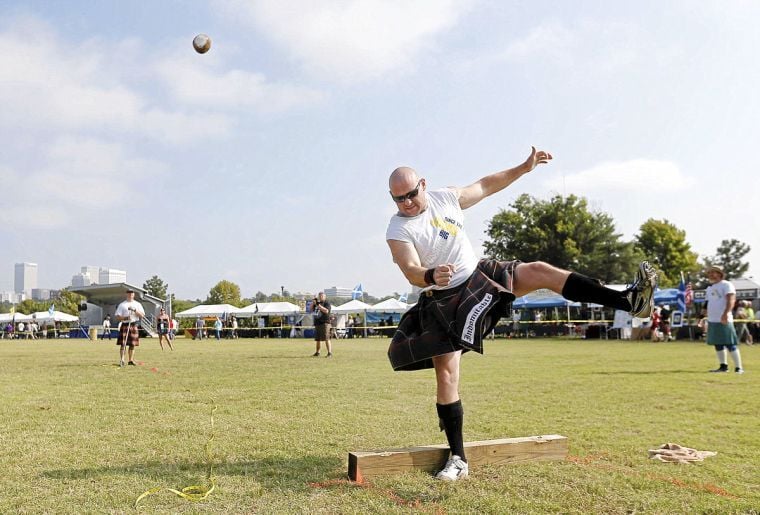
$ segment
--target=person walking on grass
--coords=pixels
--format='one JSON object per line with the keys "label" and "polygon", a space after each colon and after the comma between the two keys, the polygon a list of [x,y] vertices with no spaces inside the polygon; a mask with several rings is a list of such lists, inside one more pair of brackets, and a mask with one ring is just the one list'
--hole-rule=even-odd
{"label": "person walking on grass", "polygon": [[737,334],[734,326],[732,310],[736,301],[736,291],[734,285],[725,279],[725,273],[721,267],[712,265],[708,268],[707,275],[710,285],[706,290],[705,298],[707,303],[707,344],[715,347],[715,351],[718,359],[719,367],[710,371],[717,373],[728,372],[728,356],[730,352],[735,368],[735,372],[740,374],[744,373],[738,342]]}
{"label": "person walking on grass", "polygon": [[170,330],[171,320],[163,307],[161,307],[158,315],[156,318],[156,326],[161,350],[164,350],[163,343],[165,340],[170,350],[173,350],[173,348],[170,337],[169,338]]}
{"label": "person walking on grass", "polygon": [[637,317],[649,317],[653,306],[653,294],[656,284],[656,271],[646,262],[641,263],[631,286],[622,292],[604,287],[599,281],[578,273],[563,270],[543,262],[500,261],[490,259],[478,259],[465,232],[463,211],[489,196],[502,190],[540,164],[547,164],[552,158],[550,153],[533,148],[526,160],[516,167],[489,175],[465,187],[452,187],[428,191],[426,180],[410,167],[399,167],[389,177],[390,194],[398,212],[391,217],[386,233],[386,238],[393,260],[411,285],[422,288],[419,302],[404,314],[393,337],[387,354],[394,370],[412,370],[434,368],[436,379],[436,407],[440,428],[444,430],[450,447],[450,455],[444,467],[435,475],[438,479],[455,481],[469,475],[463,437],[463,409],[459,394],[459,372],[462,353],[471,350],[482,353],[482,336],[489,333],[500,318],[510,312],[512,300],[540,288],[547,288],[573,301],[590,302],[626,311]]}
{"label": "person walking on grass", "polygon": [[139,346],[139,321],[145,317],[144,309],[141,303],[135,300],[135,291],[129,288],[126,292],[126,300],[119,304],[115,313],[115,318],[121,322],[119,329],[119,333],[116,344],[121,347],[120,356],[120,366],[124,366],[125,356],[125,348],[128,348],[128,365],[135,366],[134,357],[134,353],[135,347]]}

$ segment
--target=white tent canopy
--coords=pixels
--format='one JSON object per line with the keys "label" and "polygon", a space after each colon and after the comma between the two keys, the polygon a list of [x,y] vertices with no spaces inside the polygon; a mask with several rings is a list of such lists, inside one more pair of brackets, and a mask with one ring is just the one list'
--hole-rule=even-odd
{"label": "white tent canopy", "polygon": [[238,307],[228,304],[216,304],[214,305],[199,305],[184,311],[174,314],[178,318],[212,317],[221,317],[225,315],[233,314],[237,315],[240,310]]}
{"label": "white tent canopy", "polygon": [[50,321],[59,322],[78,322],[79,318],[75,316],[65,313],[58,311],[54,311],[52,315],[47,311],[40,311],[42,312],[37,312],[30,316],[36,318],[37,322],[46,322]]}
{"label": "white tent canopy", "polygon": [[31,321],[32,318],[31,315],[27,315],[22,313],[17,312],[15,313],[6,313],[0,314],[0,323],[8,324],[8,322],[15,321],[16,323],[20,322],[24,322]]}
{"label": "white tent canopy", "polygon": [[262,302],[258,303],[255,303],[240,309],[236,312],[236,316],[241,317],[266,316],[273,316],[294,315],[302,312],[301,307],[289,302]]}
{"label": "white tent canopy", "polygon": [[409,305],[394,298],[390,298],[369,307],[370,308],[365,309],[370,312],[381,313],[405,313],[409,309]]}
{"label": "white tent canopy", "polygon": [[337,306],[332,308],[332,313],[340,314],[341,313],[345,314],[350,313],[356,313],[364,311],[370,309],[372,306],[357,299],[352,300],[339,306]]}

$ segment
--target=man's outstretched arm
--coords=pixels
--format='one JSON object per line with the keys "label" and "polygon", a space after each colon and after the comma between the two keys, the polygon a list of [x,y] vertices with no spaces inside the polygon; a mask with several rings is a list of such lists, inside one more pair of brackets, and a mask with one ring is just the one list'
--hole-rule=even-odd
{"label": "man's outstretched arm", "polygon": [[466,209],[474,205],[483,199],[507,187],[523,175],[530,172],[539,164],[548,163],[552,158],[551,154],[545,151],[537,151],[533,146],[531,153],[525,161],[516,167],[505,170],[483,177],[478,181],[466,187],[458,188],[460,208]]}

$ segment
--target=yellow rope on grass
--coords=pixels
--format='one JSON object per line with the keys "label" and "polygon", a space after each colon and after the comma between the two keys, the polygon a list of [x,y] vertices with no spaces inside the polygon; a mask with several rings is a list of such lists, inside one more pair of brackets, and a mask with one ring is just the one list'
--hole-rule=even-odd
{"label": "yellow rope on grass", "polygon": [[209,468],[207,478],[211,486],[207,487],[198,485],[187,486],[179,490],[167,487],[156,487],[148,490],[141,494],[135,502],[135,508],[137,508],[140,501],[150,495],[156,494],[162,490],[166,490],[191,502],[197,502],[205,500],[215,489],[216,483],[216,478],[213,472],[213,457],[211,451],[211,445],[215,439],[214,422],[214,414],[217,409],[215,401],[211,399],[213,406],[211,410],[210,423],[211,430],[209,438],[205,445],[205,453]]}

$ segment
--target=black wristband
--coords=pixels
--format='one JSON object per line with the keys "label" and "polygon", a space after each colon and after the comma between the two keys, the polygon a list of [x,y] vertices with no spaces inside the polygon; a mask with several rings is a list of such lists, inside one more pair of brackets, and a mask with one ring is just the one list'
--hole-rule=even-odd
{"label": "black wristband", "polygon": [[435,268],[429,268],[431,269],[427,269],[424,276],[424,280],[427,285],[431,285],[435,284],[434,277]]}

